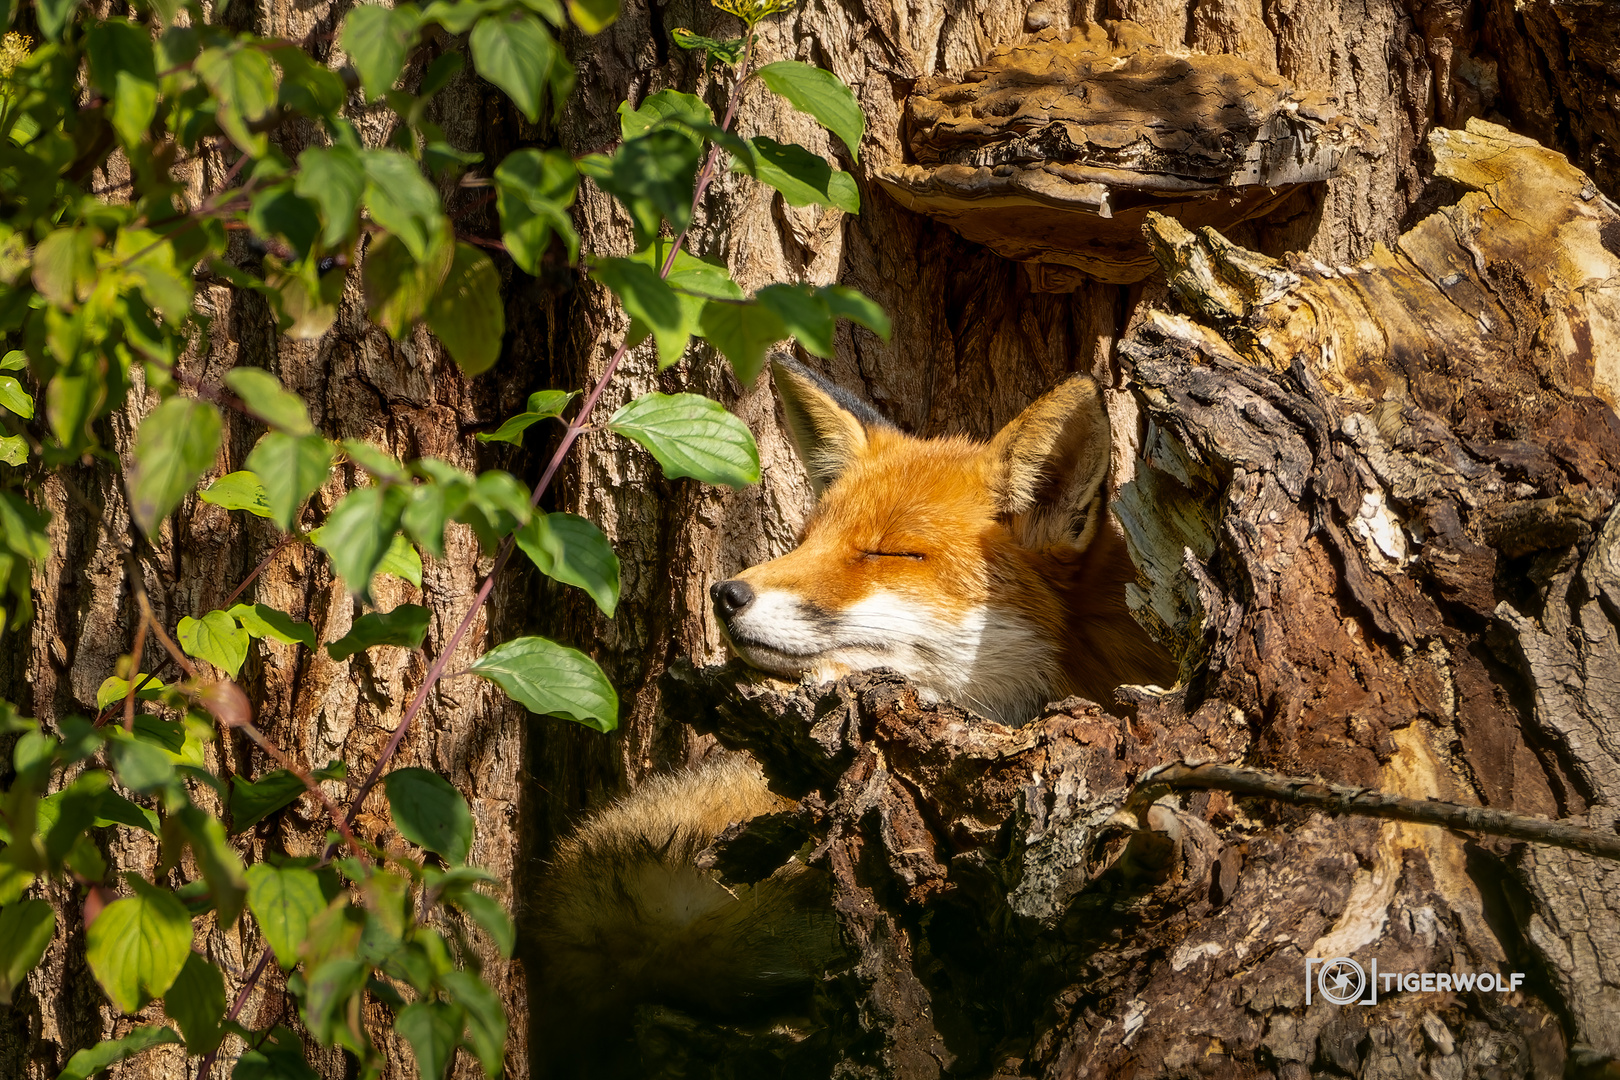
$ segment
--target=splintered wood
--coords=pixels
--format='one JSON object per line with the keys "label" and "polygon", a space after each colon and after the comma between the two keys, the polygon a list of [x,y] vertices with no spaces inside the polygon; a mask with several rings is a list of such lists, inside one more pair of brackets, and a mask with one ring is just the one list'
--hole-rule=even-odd
{"label": "splintered wood", "polygon": [[1155,268],[1138,232],[1149,211],[1171,214],[1187,224],[1227,227],[1273,210],[1294,187],[1336,175],[1340,146],[1358,133],[1331,99],[1304,92],[1238,57],[1168,53],[1133,22],[1113,22],[1042,33],[1030,42],[1000,48],[960,80],[924,79],[906,105],[908,146],[915,163],[878,169],[877,180],[903,205],[937,217],[967,238],[1029,265],[1037,285],[1056,291],[1075,286],[1079,272],[1110,283],[1141,280]]}

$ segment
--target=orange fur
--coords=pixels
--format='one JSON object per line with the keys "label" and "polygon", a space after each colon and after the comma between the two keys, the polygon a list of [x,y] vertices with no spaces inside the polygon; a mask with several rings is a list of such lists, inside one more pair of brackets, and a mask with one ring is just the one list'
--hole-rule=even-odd
{"label": "orange fur", "polygon": [[[1073,378],[1040,399],[985,445],[964,438],[918,439],[865,414],[800,367],[777,364],[776,375],[795,440],[821,494],[795,550],[716,586],[717,611],[734,649],[748,661],[782,674],[831,678],[863,667],[894,666],[923,685],[999,718],[1021,723],[1046,701],[1077,694],[1106,703],[1121,683],[1171,683],[1175,666],[1128,613],[1123,589],[1134,574],[1121,533],[1101,505],[1110,443],[1106,415],[1091,380]],[[724,588],[753,598],[745,605],[720,606]]]}

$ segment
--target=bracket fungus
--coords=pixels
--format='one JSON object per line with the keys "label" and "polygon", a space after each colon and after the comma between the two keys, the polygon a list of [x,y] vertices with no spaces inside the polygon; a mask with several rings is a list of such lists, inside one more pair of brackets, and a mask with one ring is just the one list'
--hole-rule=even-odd
{"label": "bracket fungus", "polygon": [[1326,95],[1306,92],[1236,56],[1188,54],[1159,47],[1136,23],[1120,21],[1038,33],[1032,40],[1002,47],[960,80],[923,79],[906,103],[907,143],[914,163],[880,168],[875,178],[901,204],[940,219],[967,238],[1028,266],[1037,289],[1069,292],[1084,274],[1113,284],[1139,281],[1156,269],[1140,233],[1150,211],[1172,216],[1191,229],[1207,225],[1223,229],[1274,210],[1296,186],[1335,176],[1342,146],[1361,131]]}

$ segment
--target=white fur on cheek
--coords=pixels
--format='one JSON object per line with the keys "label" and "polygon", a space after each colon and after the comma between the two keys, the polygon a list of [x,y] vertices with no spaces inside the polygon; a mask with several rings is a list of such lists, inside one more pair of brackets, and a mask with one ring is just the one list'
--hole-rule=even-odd
{"label": "white fur on cheek", "polygon": [[773,590],[757,595],[754,602],[732,619],[729,629],[737,651],[752,665],[783,675],[809,674],[819,681],[830,681],[850,672],[885,667],[899,671],[925,689],[1004,722],[1020,723],[1032,717],[1050,696],[1054,647],[1038,627],[1011,609],[979,605],[957,615],[893,592],[878,592],[840,611],[818,613],[789,592]]}

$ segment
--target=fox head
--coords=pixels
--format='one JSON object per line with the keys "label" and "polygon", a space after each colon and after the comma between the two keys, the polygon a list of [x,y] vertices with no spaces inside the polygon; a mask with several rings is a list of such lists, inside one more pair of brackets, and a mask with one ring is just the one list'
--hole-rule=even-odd
{"label": "fox head", "polygon": [[[1122,590],[1131,565],[1106,515],[1103,487],[1110,460],[1110,425],[1098,388],[1089,378],[1072,377],[1038,399],[986,444],[960,437],[923,439],[904,434],[866,405],[791,360],[776,360],[772,368],[792,439],[819,498],[794,551],[713,585],[711,593],[725,636],[736,653],[753,666],[780,675],[830,681],[853,671],[883,667],[899,671],[923,688],[1009,723],[1027,721],[1045,702],[1076,692],[1105,693],[1155,667],[1132,664],[1128,658],[1155,651],[1125,610]],[[1087,644],[1086,614],[1106,608],[1108,620],[1130,624]],[[1113,554],[1102,569],[1089,556],[1102,538]]]}

